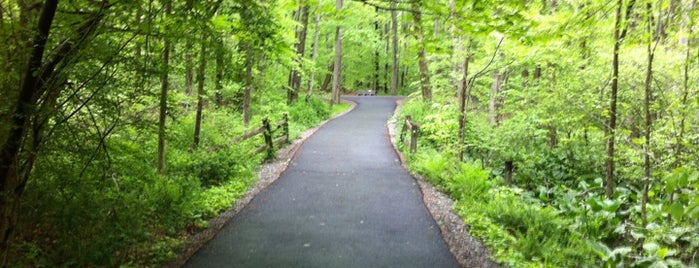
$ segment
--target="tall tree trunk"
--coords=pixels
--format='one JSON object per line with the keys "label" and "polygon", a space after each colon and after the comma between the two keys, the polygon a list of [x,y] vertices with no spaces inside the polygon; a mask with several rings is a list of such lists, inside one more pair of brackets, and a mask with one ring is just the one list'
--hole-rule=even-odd
{"label": "tall tree trunk", "polygon": [[504,74],[502,74],[496,69],[493,73],[493,81],[491,85],[489,108],[488,118],[489,118],[490,125],[495,126],[498,124],[498,104],[497,100]]}
{"label": "tall tree trunk", "polygon": [[[320,8],[322,4],[322,1],[318,1],[318,6],[316,9],[316,13],[314,21],[314,33],[312,47],[312,61],[314,65],[316,64],[318,52],[318,46],[320,29],[319,25],[320,21]],[[317,68],[313,68],[310,73],[308,91],[306,98],[307,102],[313,94],[316,69]]]}
{"label": "tall tree trunk", "polygon": [[192,54],[193,47],[193,43],[190,37],[185,40],[185,93],[189,96],[193,95],[194,79],[194,74],[193,53]]}
{"label": "tall tree trunk", "polygon": [[288,96],[287,102],[290,104],[295,102],[298,97],[298,93],[300,89],[301,81],[301,75],[299,69],[303,68],[302,67],[305,51],[307,32],[308,21],[309,5],[304,1],[298,10],[298,21],[301,25],[296,32],[296,36],[297,44],[296,42],[297,62],[297,67],[292,67],[290,74]]}
{"label": "tall tree trunk", "polygon": [[197,103],[195,125],[194,136],[193,149],[197,149],[199,145],[201,128],[202,116],[203,105],[204,99],[204,93],[206,62],[206,45],[207,35],[205,30],[202,30],[201,37],[201,46],[200,51],[199,66],[197,74]]}
{"label": "tall tree trunk", "polygon": [[[10,124],[10,132],[0,148],[0,267],[6,267],[9,250],[9,242],[17,223],[21,202],[21,197],[30,172],[33,166],[36,153],[34,150],[25,153],[29,155],[28,160],[21,159],[23,144],[32,126],[29,122],[35,110],[37,98],[36,94],[38,90],[37,85],[41,85],[39,78],[41,71],[43,56],[45,52],[47,42],[57,8],[58,0],[46,0],[43,5],[39,18],[35,34],[28,47],[31,51],[21,82],[18,97],[15,101],[14,110]],[[37,140],[41,137],[33,137]]]}
{"label": "tall tree trunk", "polygon": [[[688,33],[686,39],[685,61],[683,65],[683,83],[680,106],[679,107],[680,121],[678,126],[679,132],[675,137],[674,151],[675,159],[672,166],[677,169],[683,165],[684,156],[684,140],[686,132],[686,121],[688,113],[687,110],[687,103],[690,91],[689,80],[690,82],[690,66],[692,62],[692,41],[695,40],[693,34],[694,33],[693,29],[695,22],[695,18],[691,16],[692,12],[696,5],[696,0],[693,0],[690,5],[687,12],[688,16],[688,25],[686,25]],[[669,198],[669,202],[673,204],[675,192],[671,192]],[[668,212],[667,219],[669,225],[672,221],[672,216]],[[699,59],[699,52],[696,57]]]}
{"label": "tall tree trunk", "polygon": [[[167,106],[167,102],[169,83],[169,67],[171,44],[170,39],[167,35],[169,34],[169,27],[165,27],[164,46],[162,54],[161,78],[161,88],[159,104],[159,117],[158,134],[157,165],[158,173],[164,174],[165,170],[165,142],[166,128]],[[164,4],[165,13],[163,15],[165,18],[171,14],[172,6],[171,1],[166,1]]]}
{"label": "tall tree trunk", "polygon": [[253,64],[252,59],[252,54],[249,48],[248,50],[248,55],[246,55],[246,60],[248,63],[246,64],[245,85],[245,89],[243,101],[243,120],[246,127],[249,125],[251,118],[251,114],[250,107],[253,83],[253,73],[252,68]]}
{"label": "tall tree trunk", "polygon": [[[378,47],[380,38],[376,38],[374,46],[375,47],[374,60],[374,72],[372,89],[376,92],[380,91],[379,90],[379,84],[380,62],[380,53]],[[377,35],[381,35],[379,25],[379,20],[378,16],[377,16],[374,22],[374,29]],[[379,10],[377,6],[375,9],[375,13],[378,14]]]}
{"label": "tall tree trunk", "polygon": [[466,101],[469,96],[467,96],[467,90],[470,86],[468,82],[468,77],[470,57],[469,52],[470,54],[470,39],[468,47],[466,52],[468,56],[466,56],[463,62],[463,74],[459,82],[458,91],[457,95],[459,104],[459,116],[458,120],[459,126],[458,136],[459,142],[459,159],[463,161],[464,159],[465,140],[466,110]]}
{"label": "tall tree trunk", "polygon": [[215,51],[216,55],[216,66],[215,89],[214,88],[215,95],[215,100],[217,107],[221,107],[223,104],[223,99],[222,95],[223,87],[223,83],[225,68],[224,58],[225,56],[225,50],[223,40],[221,37],[216,37],[216,47]]}
{"label": "tall tree trunk", "polygon": [[427,101],[431,101],[432,97],[432,94],[430,86],[430,77],[426,52],[426,41],[424,35],[424,31],[422,21],[422,4],[421,0],[411,0],[411,6],[413,10],[413,15],[415,26],[415,30],[417,38],[418,46],[418,56],[420,76],[421,91],[423,100]]}
{"label": "tall tree trunk", "polygon": [[[611,88],[609,116],[605,131],[605,136],[607,140],[606,172],[605,177],[605,193],[607,198],[611,200],[615,187],[614,175],[615,171],[615,140],[616,134],[617,112],[618,87],[619,69],[619,55],[622,42],[626,34],[628,27],[624,22],[623,7],[623,0],[617,0],[616,16],[614,30],[614,43],[612,67],[612,83]],[[634,4],[636,0],[631,0],[626,9],[626,19],[627,21]]]}
{"label": "tall tree trunk", "polygon": [[[341,24],[338,24],[336,29],[335,40],[335,58],[334,63],[333,78],[332,97],[331,104],[335,104],[339,103],[340,99],[341,84],[342,60],[342,28]],[[340,13],[342,9],[343,4],[343,0],[336,0],[336,12]]]}
{"label": "tall tree trunk", "polygon": [[391,11],[391,22],[392,26],[391,30],[392,48],[392,65],[391,84],[390,95],[397,95],[398,77],[398,67],[399,69],[398,60],[398,26],[399,28],[397,17],[397,13],[395,9],[396,3],[392,4],[393,8]]}
{"label": "tall tree trunk", "polygon": [[[189,96],[193,95],[194,81],[194,68],[193,57],[194,59],[193,45],[194,41],[192,37],[185,37],[185,93]],[[186,0],[184,12],[188,13],[192,12],[193,6],[193,0]]]}
{"label": "tall tree trunk", "polygon": [[648,59],[647,64],[646,77],[644,85],[645,90],[644,107],[645,120],[644,131],[645,142],[644,145],[644,184],[642,200],[642,218],[643,226],[647,225],[647,215],[646,207],[648,200],[648,194],[651,178],[651,165],[650,152],[651,138],[652,118],[650,110],[652,92],[653,62],[654,58],[653,35],[653,25],[652,2],[648,1],[646,4],[647,28],[647,55]]}
{"label": "tall tree trunk", "polygon": [[[385,31],[384,29],[385,35],[384,34],[385,40],[385,47],[384,54],[387,55],[390,53],[390,45],[391,41],[390,28],[391,28],[390,23],[387,22],[385,25]],[[389,82],[390,78],[389,73],[389,62],[385,60],[384,65],[384,70],[383,75],[384,73],[383,86],[383,91],[384,93],[388,93],[389,89]]]}

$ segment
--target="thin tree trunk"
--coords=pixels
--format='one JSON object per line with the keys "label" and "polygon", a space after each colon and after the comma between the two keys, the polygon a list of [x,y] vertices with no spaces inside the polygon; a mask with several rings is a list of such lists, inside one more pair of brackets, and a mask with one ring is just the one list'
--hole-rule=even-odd
{"label": "thin tree trunk", "polygon": [[[318,50],[318,46],[320,29],[319,25],[320,21],[320,8],[322,4],[322,1],[318,1],[318,7],[316,10],[316,15],[314,21],[314,32],[312,48],[312,62],[315,64],[317,60]],[[307,102],[313,94],[316,69],[317,68],[313,68],[310,73],[308,91],[306,98]]]}
{"label": "thin tree trunk", "polygon": [[[605,136],[607,140],[606,172],[605,177],[605,193],[607,198],[611,200],[615,187],[614,175],[615,171],[615,143],[617,116],[618,83],[619,73],[619,55],[622,41],[626,34],[628,26],[623,23],[624,17],[622,13],[623,7],[623,0],[617,0],[616,16],[614,30],[614,45],[612,67],[612,83],[611,88],[609,116],[605,131]],[[631,0],[627,7],[625,16],[627,21],[636,0]]]}
{"label": "thin tree trunk", "polygon": [[206,62],[206,45],[207,36],[205,31],[202,31],[201,36],[201,43],[198,73],[197,74],[197,99],[198,99],[197,103],[195,124],[194,137],[193,149],[197,149],[199,145],[200,141],[200,137],[202,118],[202,114],[204,98],[204,93]]}
{"label": "thin tree trunk", "polygon": [[222,95],[223,87],[223,81],[225,68],[224,64],[225,50],[223,40],[219,37],[217,37],[216,40],[217,45],[215,50],[216,52],[216,68],[215,87],[214,92],[215,90],[215,100],[217,107],[221,107],[223,104],[223,99]]}
{"label": "thin tree trunk", "polygon": [[[335,55],[333,75],[333,79],[332,96],[331,105],[339,103],[340,99],[341,84],[342,58],[342,27],[339,23],[336,29],[335,40]],[[343,0],[336,0],[336,12],[340,13],[343,5]]]}
{"label": "thin tree trunk", "polygon": [[[459,104],[459,116],[458,120],[459,126],[458,136],[459,140],[459,158],[462,162],[464,159],[465,140],[466,108],[466,99],[470,97],[466,95],[467,90],[470,86],[468,82],[468,73],[469,69],[470,55],[465,57],[463,64],[463,74],[459,83],[462,85],[458,87],[458,91],[457,95]],[[469,42],[469,49],[470,51],[470,40]],[[471,53],[468,50],[466,53]]]}
{"label": "thin tree trunk", "polygon": [[421,87],[421,91],[422,95],[424,101],[431,101],[432,97],[432,94],[430,86],[430,77],[428,64],[426,52],[426,43],[424,35],[424,31],[422,23],[422,4],[421,0],[411,0],[411,4],[413,11],[413,15],[415,26],[415,30],[417,38],[418,46],[418,56],[420,76]]}
{"label": "thin tree trunk", "polygon": [[[689,83],[690,79],[690,66],[692,62],[692,57],[691,53],[693,36],[693,29],[695,22],[694,17],[688,15],[689,23],[686,27],[688,32],[685,45],[686,49],[685,60],[683,68],[683,86],[679,114],[680,112],[679,133],[675,137],[675,153],[674,151],[675,159],[673,165],[674,168],[679,168],[684,164],[683,161],[684,147],[683,143],[686,132],[687,107],[687,103],[690,91]],[[687,13],[691,14],[696,5],[696,1],[692,1]],[[671,192],[669,198],[669,202],[674,203],[674,192]],[[672,216],[668,212],[667,219],[669,225],[672,221]]]}
{"label": "thin tree trunk", "polygon": [[647,33],[648,37],[647,42],[647,55],[648,59],[647,64],[646,77],[644,85],[645,91],[644,108],[645,118],[644,135],[645,139],[644,148],[644,184],[642,200],[642,221],[644,227],[647,223],[647,212],[646,207],[648,200],[648,194],[651,178],[651,164],[650,153],[651,137],[652,119],[650,109],[652,92],[653,62],[654,58],[653,37],[653,29],[652,25],[653,21],[652,6],[651,2],[646,2],[647,22]]}
{"label": "thin tree trunk", "polygon": [[185,93],[189,96],[193,95],[194,79],[194,74],[193,53],[191,52],[193,49],[193,43],[191,38],[187,38],[185,42]]}
{"label": "thin tree trunk", "polygon": [[253,73],[252,69],[253,63],[253,57],[252,48],[246,48],[246,58],[245,63],[246,61],[245,83],[245,87],[243,99],[243,122],[246,127],[249,125],[251,117],[250,105],[251,99],[253,79]]}
{"label": "thin tree trunk", "polygon": [[391,33],[392,39],[392,67],[391,84],[390,95],[397,95],[398,77],[398,67],[399,69],[398,60],[398,26],[397,13],[395,9],[396,5],[395,3],[391,5],[394,7],[391,11],[392,35]]}
{"label": "thin tree trunk", "polygon": [[[382,88],[384,93],[388,93],[389,89],[389,84],[388,84],[390,79],[389,72],[389,62],[385,60],[384,67],[384,71],[383,88]],[[390,28],[391,28],[390,23],[387,22],[385,25],[385,30],[384,30],[386,39],[384,52],[387,56],[390,52],[390,45],[391,41]]]}
{"label": "thin tree trunk", "polygon": [[[158,173],[164,174],[165,170],[165,143],[166,127],[167,105],[167,100],[169,84],[169,67],[171,44],[170,39],[167,35],[169,34],[167,26],[165,30],[163,53],[162,51],[161,90],[159,104],[159,117],[158,134],[157,165]],[[166,17],[171,14],[172,6],[171,1],[167,1],[164,4],[165,13],[162,15]]]}
{"label": "thin tree trunk", "polygon": [[[378,47],[378,44],[380,39],[378,37],[375,41],[374,65],[374,72],[372,89],[376,92],[380,91],[379,90],[379,84],[380,62],[380,55]],[[374,29],[378,36],[380,34],[379,21],[378,15],[374,22]],[[378,14],[379,10],[377,6],[375,9],[375,13]]]}
{"label": "thin tree trunk", "polygon": [[500,77],[504,76],[496,69],[493,73],[493,81],[491,85],[489,108],[488,118],[491,126],[495,126],[498,124],[497,107],[497,98],[499,91],[502,78]]}

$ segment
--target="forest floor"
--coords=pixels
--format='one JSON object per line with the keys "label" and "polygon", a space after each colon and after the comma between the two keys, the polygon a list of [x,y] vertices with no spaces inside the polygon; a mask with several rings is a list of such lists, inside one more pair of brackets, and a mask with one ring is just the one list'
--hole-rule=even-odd
{"label": "forest floor", "polygon": [[[239,200],[234,207],[212,220],[209,228],[191,237],[180,259],[169,266],[201,267],[227,263],[234,259],[236,264],[254,266],[276,264],[299,266],[318,264],[337,266],[406,264],[419,267],[422,261],[430,266],[497,267],[489,258],[486,248],[470,236],[464,223],[452,210],[453,201],[421,178],[410,176],[395,155],[391,143],[396,132],[395,122],[386,123],[393,112],[398,98],[362,97],[348,97],[359,104],[360,109],[349,116],[355,118],[341,120],[310,141],[311,145],[306,145],[308,138],[325,124],[305,132],[300,139],[280,151],[276,160],[261,167],[258,173],[259,180],[243,199]],[[348,162],[344,156],[337,157],[321,152],[330,146],[340,147],[338,154],[348,153],[357,159]],[[307,160],[328,162],[316,168],[298,166]],[[339,137],[353,144],[347,148],[331,142]],[[376,155],[376,147],[380,147],[382,154]],[[303,144],[303,152],[297,153]],[[289,212],[290,207],[299,210]]]}

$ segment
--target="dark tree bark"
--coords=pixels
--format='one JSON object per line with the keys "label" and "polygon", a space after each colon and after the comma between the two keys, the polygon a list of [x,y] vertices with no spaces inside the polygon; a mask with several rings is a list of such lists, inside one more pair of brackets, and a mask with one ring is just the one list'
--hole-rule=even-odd
{"label": "dark tree bark", "polygon": [[34,36],[30,43],[31,53],[22,78],[18,97],[15,101],[14,110],[10,123],[10,132],[0,148],[0,267],[5,267],[9,248],[9,241],[13,233],[19,214],[22,194],[34,161],[32,156],[37,152],[28,152],[30,156],[28,160],[23,161],[21,156],[23,144],[32,126],[29,124],[32,114],[36,112],[34,108],[37,100],[36,95],[38,90],[37,85],[42,85],[38,78],[41,73],[42,61],[58,4],[58,0],[46,0],[43,5]]}

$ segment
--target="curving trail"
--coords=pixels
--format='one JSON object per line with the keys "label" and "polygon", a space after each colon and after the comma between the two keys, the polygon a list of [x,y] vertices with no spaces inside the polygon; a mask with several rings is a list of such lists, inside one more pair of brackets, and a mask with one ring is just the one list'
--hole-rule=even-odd
{"label": "curving trail", "polygon": [[183,267],[459,267],[440,234],[439,228],[423,204],[421,192],[415,181],[402,166],[388,138],[386,123],[394,111],[396,97],[346,97],[359,104],[352,112],[328,122],[304,143],[280,178],[259,194]]}

